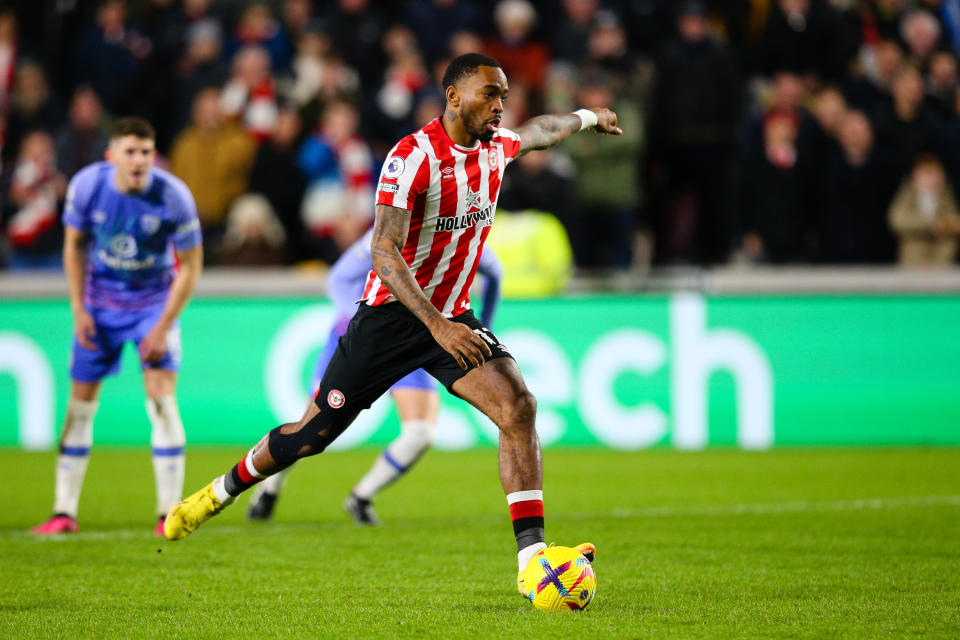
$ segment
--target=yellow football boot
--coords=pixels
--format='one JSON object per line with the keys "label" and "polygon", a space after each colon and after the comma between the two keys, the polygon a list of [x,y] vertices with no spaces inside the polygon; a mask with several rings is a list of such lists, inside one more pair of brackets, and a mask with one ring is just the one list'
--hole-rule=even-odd
{"label": "yellow football boot", "polygon": [[212,482],[200,490],[175,505],[169,512],[164,521],[164,536],[170,540],[180,540],[196,530],[200,525],[211,517],[221,512],[228,505],[221,503],[214,493]]}

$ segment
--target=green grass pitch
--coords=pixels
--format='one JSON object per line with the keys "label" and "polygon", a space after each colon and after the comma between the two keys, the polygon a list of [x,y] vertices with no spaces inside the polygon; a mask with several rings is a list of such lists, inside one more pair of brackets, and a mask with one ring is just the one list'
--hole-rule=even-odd
{"label": "green grass pitch", "polygon": [[[183,541],[172,543],[154,537],[152,474],[147,450],[94,449],[81,506],[81,534],[61,539],[34,539],[24,531],[47,517],[52,499],[54,455],[0,450],[4,478],[0,495],[0,638],[518,638],[811,638],[960,638],[960,450],[781,450],[758,454],[726,450],[690,454],[661,450],[636,453],[559,449],[545,451],[545,499],[548,540],[569,546],[588,539],[597,544],[598,591],[590,609],[581,613],[537,612],[515,592],[515,546],[492,450],[452,453],[431,452],[407,478],[387,490],[376,503],[384,525],[375,529],[358,528],[340,511],[341,499],[376,454],[373,450],[326,454],[304,462],[292,475],[273,524],[245,522],[246,497]],[[194,491],[237,460],[242,450],[189,449],[187,490]]]}

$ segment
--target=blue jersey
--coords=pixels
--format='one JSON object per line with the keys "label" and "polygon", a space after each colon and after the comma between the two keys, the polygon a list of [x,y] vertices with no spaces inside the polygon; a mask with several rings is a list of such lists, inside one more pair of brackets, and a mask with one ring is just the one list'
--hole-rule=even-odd
{"label": "blue jersey", "polygon": [[151,308],[165,303],[175,272],[174,249],[182,251],[196,247],[201,243],[200,226],[193,197],[184,183],[168,172],[155,168],[150,171],[148,186],[142,193],[121,193],[115,185],[115,166],[105,162],[98,162],[88,166],[75,175],[69,184],[63,216],[63,223],[90,235],[84,290],[84,304],[89,308],[129,311]]}

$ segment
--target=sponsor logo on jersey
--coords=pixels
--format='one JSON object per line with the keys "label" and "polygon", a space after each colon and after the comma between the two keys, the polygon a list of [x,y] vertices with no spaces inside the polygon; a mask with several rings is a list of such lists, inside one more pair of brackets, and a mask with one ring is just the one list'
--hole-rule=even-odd
{"label": "sponsor logo on jersey", "polygon": [[471,227],[476,225],[482,227],[489,226],[493,223],[494,205],[490,205],[483,210],[458,216],[444,217],[438,218],[435,230],[437,232],[447,232]]}
{"label": "sponsor logo on jersey", "polygon": [[135,238],[128,234],[121,233],[112,237],[109,243],[109,249],[112,254],[121,258],[131,258],[137,254],[137,244]]}
{"label": "sponsor logo on jersey", "polygon": [[397,193],[399,189],[399,185],[392,183],[385,183],[381,182],[378,187],[379,191],[390,193]]}
{"label": "sponsor logo on jersey", "polygon": [[474,191],[468,187],[467,190],[465,202],[465,211],[469,212],[472,209],[480,209],[480,190]]}
{"label": "sponsor logo on jersey", "polygon": [[497,149],[490,149],[488,156],[488,164],[491,171],[496,171],[498,166],[499,159]]}
{"label": "sponsor logo on jersey", "polygon": [[383,172],[383,176],[388,179],[394,179],[401,175],[405,168],[405,163],[404,159],[398,156],[392,156],[385,164]]}
{"label": "sponsor logo on jersey", "polygon": [[156,233],[160,226],[161,221],[159,216],[151,214],[146,214],[141,217],[140,222],[141,227],[144,232],[149,235]]}
{"label": "sponsor logo on jersey", "polygon": [[345,402],[345,398],[342,392],[336,389],[333,389],[328,393],[327,400],[328,403],[332,408],[337,409],[341,408]]}

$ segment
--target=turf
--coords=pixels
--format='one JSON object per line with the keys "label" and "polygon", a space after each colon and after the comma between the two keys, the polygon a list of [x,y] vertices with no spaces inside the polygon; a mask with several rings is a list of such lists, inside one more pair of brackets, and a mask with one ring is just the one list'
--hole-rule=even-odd
{"label": "turf", "polygon": [[[598,592],[589,610],[581,613],[536,612],[514,591],[515,548],[497,475],[495,451],[429,454],[410,476],[385,492],[376,505],[384,524],[376,529],[357,528],[340,510],[341,499],[375,452],[330,453],[305,463],[292,475],[273,524],[245,523],[245,498],[182,542],[169,543],[152,536],[153,493],[149,457],[144,450],[95,450],[81,504],[81,534],[59,539],[34,539],[24,531],[47,517],[52,493],[53,455],[0,450],[0,467],[6,470],[0,501],[0,637],[269,638],[304,637],[363,638],[960,638],[960,450],[806,450],[747,453],[737,451],[624,453],[559,449],[545,452],[547,538],[570,546],[586,539],[597,543]],[[189,450],[187,488],[193,491],[239,458],[242,450]]]}

